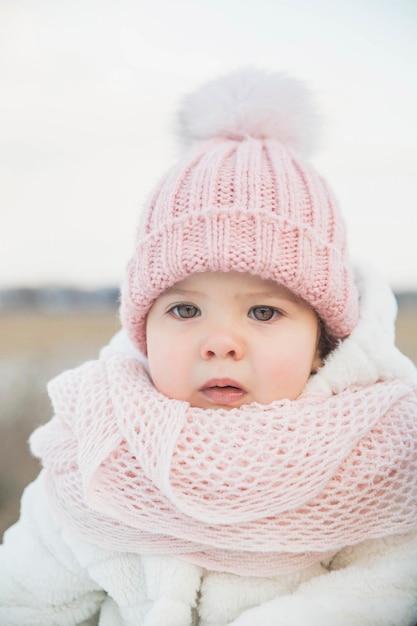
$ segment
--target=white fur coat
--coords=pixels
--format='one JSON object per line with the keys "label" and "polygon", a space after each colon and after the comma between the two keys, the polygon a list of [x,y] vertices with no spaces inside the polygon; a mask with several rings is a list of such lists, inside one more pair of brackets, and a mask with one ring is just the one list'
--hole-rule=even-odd
{"label": "white fur coat", "polygon": [[[413,626],[417,621],[417,534],[392,536],[345,548],[326,563],[319,563],[294,574],[267,578],[251,578],[207,571],[170,557],[146,556],[108,551],[80,540],[62,526],[48,507],[41,475],[24,493],[20,520],[6,533],[4,545],[0,547],[0,626],[84,626],[96,624],[103,626],[361,626]],[[324,367],[308,383],[313,389],[331,389],[334,393],[348,382],[397,377],[412,381],[416,380],[415,367],[393,347],[396,308],[390,291],[377,275],[368,269],[357,274],[361,297],[361,319],[355,331],[328,359]],[[140,357],[122,332],[112,342],[112,347]]]}

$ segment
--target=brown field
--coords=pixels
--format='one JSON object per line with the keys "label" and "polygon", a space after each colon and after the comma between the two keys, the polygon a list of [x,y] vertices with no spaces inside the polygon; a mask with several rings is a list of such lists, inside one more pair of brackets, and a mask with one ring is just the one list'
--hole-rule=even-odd
{"label": "brown field", "polygon": [[[19,501],[23,489],[39,472],[38,462],[29,455],[27,440],[33,429],[39,424],[49,419],[51,411],[46,391],[46,382],[66,368],[73,367],[88,359],[95,358],[100,347],[106,343],[119,326],[116,312],[88,313],[45,314],[29,312],[0,314],[0,389],[1,393],[0,412],[0,539],[6,528],[18,518]],[[400,309],[397,327],[397,346],[417,364],[417,310],[411,307]]]}
{"label": "brown field", "polygon": [[50,418],[51,410],[46,390],[46,382],[65,369],[76,366],[86,360],[95,358],[99,350],[119,328],[116,312],[96,313],[70,313],[57,315],[28,312],[0,314],[0,518],[0,539],[5,529],[18,518],[20,496],[23,489],[39,472],[38,462],[30,456],[27,443],[29,435],[36,426]]}

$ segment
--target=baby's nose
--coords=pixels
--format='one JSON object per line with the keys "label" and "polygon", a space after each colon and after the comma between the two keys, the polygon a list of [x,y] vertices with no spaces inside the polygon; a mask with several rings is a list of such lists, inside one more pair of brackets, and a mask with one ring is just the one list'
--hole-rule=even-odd
{"label": "baby's nose", "polygon": [[206,360],[216,357],[219,358],[231,358],[237,360],[241,359],[244,355],[244,343],[242,338],[231,328],[217,328],[208,333],[206,337],[203,340],[201,347],[201,355]]}

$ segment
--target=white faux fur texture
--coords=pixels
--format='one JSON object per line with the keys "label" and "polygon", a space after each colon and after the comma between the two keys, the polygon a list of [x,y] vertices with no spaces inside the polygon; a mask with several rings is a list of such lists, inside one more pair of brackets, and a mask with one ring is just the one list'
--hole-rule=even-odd
{"label": "white faux fur texture", "polygon": [[187,146],[196,141],[218,138],[242,139],[248,136],[256,138],[274,138],[302,156],[308,157],[315,148],[318,126],[318,116],[309,91],[303,83],[282,73],[267,73],[252,69],[240,70],[210,82],[185,98],[179,114],[179,125],[178,129],[181,141]]}

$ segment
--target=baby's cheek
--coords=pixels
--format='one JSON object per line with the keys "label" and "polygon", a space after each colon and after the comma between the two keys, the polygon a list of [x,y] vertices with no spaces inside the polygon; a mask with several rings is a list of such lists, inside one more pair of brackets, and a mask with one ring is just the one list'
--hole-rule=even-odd
{"label": "baby's cheek", "polygon": [[302,392],[310,376],[311,372],[312,359],[303,352],[298,352],[290,351],[284,355],[279,361],[275,360],[269,369],[268,377],[270,386],[275,388],[277,397],[272,399],[282,399],[286,398],[292,400],[297,398]]}
{"label": "baby's cheek", "polygon": [[153,383],[157,390],[172,399],[187,400],[190,377],[190,369],[184,359],[180,349],[176,350],[172,345],[167,345],[163,351],[158,351],[158,354],[149,359],[150,372]]}

